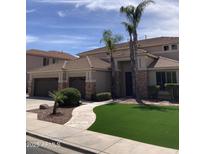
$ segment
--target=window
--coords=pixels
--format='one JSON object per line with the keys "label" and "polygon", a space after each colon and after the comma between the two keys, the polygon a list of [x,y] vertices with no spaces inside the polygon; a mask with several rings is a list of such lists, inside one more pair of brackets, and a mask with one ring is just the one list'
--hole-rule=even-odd
{"label": "window", "polygon": [[49,65],[49,58],[45,57],[43,59],[43,66]]}
{"label": "window", "polygon": [[56,62],[56,59],[54,57],[52,60],[53,64],[57,63]]}
{"label": "window", "polygon": [[168,51],[169,50],[169,46],[167,45],[165,46],[164,47],[164,51]]}
{"label": "window", "polygon": [[164,84],[167,83],[177,83],[177,81],[176,72],[156,72],[156,79],[157,85],[160,85],[160,89],[163,90],[164,88]]}
{"label": "window", "polygon": [[177,50],[177,44],[172,44],[171,46],[172,50]]}

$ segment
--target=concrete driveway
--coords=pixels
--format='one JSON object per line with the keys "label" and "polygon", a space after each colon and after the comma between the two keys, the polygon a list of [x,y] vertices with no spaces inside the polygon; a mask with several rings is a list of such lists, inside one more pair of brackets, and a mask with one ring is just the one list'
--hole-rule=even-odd
{"label": "concrete driveway", "polygon": [[48,104],[49,106],[53,106],[54,102],[53,100],[46,98],[26,98],[26,110],[29,110],[39,108],[39,105],[44,104]]}

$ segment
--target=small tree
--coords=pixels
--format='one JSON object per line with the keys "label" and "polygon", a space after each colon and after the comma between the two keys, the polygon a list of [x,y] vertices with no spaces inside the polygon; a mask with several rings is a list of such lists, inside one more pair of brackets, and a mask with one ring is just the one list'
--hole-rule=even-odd
{"label": "small tree", "polygon": [[115,35],[114,36],[111,30],[104,30],[102,38],[102,39],[99,41],[104,43],[107,49],[108,54],[110,55],[111,69],[112,73],[111,71],[111,93],[113,98],[117,97],[116,96],[116,78],[115,78],[116,76],[115,71],[116,71],[113,54],[115,51],[115,45],[124,39],[123,38],[122,36],[117,34]]}
{"label": "small tree", "polygon": [[60,92],[61,91],[56,91],[54,92],[49,92],[49,96],[53,98],[54,101],[53,112],[52,114],[56,114],[57,108],[59,104],[57,103],[62,102],[63,104],[64,101],[62,100],[64,100],[66,96],[63,96],[65,95]]}

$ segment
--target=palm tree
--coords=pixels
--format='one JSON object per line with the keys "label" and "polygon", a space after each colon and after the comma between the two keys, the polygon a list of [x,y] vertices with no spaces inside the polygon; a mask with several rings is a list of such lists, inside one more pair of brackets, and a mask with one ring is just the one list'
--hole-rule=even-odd
{"label": "palm tree", "polygon": [[[124,26],[129,35],[129,45],[130,53],[130,57],[131,61],[130,59],[131,65],[131,71],[134,72],[133,68],[134,69],[135,68],[134,65],[135,67],[134,61],[135,63],[134,56],[134,52],[133,43],[133,39],[132,35],[134,30],[134,28],[132,24],[126,22],[122,22],[122,23]],[[133,79],[136,79],[132,77],[132,86],[133,84],[132,88],[133,94],[137,93],[135,91],[135,86],[133,85],[136,85],[136,80]],[[135,97],[134,94],[133,96]]]}
{"label": "palm tree", "polygon": [[130,38],[130,53],[131,69],[132,73],[133,89],[133,97],[135,97],[138,101],[139,99],[139,97],[138,90],[139,92],[137,79],[138,73],[138,69],[137,52],[138,48],[137,43],[138,45],[138,40],[137,29],[139,24],[144,10],[149,4],[154,3],[154,1],[152,0],[144,0],[136,7],[131,5],[125,6],[127,7],[122,6],[119,11],[123,14],[125,14],[128,20],[128,23],[124,22],[125,27],[129,34]]}
{"label": "palm tree", "polygon": [[112,73],[110,74],[112,74],[111,79],[111,90],[112,98],[115,98],[116,96],[116,90],[115,92],[116,86],[115,79],[116,75],[115,70],[115,65],[114,61],[113,54],[115,50],[115,44],[119,42],[123,39],[121,35],[115,34],[117,35],[113,35],[112,31],[110,30],[104,30],[102,39],[99,41],[104,43],[107,49],[108,54],[110,55],[111,69]]}
{"label": "palm tree", "polygon": [[59,102],[63,103],[64,101],[62,100],[64,100],[66,96],[64,96],[64,94],[59,91],[54,91],[56,92],[49,92],[49,96],[51,96],[52,97],[54,101],[53,112],[52,114],[56,114],[57,108],[59,104],[58,105]]}

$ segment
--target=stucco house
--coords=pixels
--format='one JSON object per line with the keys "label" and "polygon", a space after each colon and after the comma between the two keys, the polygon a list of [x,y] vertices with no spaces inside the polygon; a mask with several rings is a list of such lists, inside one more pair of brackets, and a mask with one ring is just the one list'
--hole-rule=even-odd
{"label": "stucco house", "polygon": [[29,77],[27,72],[40,67],[46,66],[50,64],[53,64],[67,60],[71,60],[76,59],[76,57],[70,54],[64,52],[56,51],[46,51],[34,49],[28,49],[26,53],[26,88],[28,84],[28,81]]}
{"label": "stucco house", "polygon": [[[110,67],[109,56],[107,53],[106,48],[103,47],[78,54],[79,58],[71,61],[66,61],[56,64],[49,65],[44,67],[38,68],[32,71],[29,71],[30,76],[29,81],[29,94],[32,96],[46,96],[50,90],[54,90],[61,89],[67,87],[74,87],[80,90],[83,97],[87,99],[91,99],[92,94],[101,92],[110,91],[111,70]],[[148,85],[160,85],[163,92],[164,83],[179,83],[179,37],[159,37],[157,38],[152,38],[139,41],[138,48],[139,46],[138,55],[138,66],[139,71],[137,79],[139,82],[139,93],[141,97],[147,97],[148,93]],[[128,42],[117,45],[115,51],[114,56],[117,74],[116,79],[117,83],[117,87],[116,91],[118,96],[121,97],[130,96],[132,93],[132,81],[131,79],[132,75],[130,67],[130,63],[129,50]]]}

